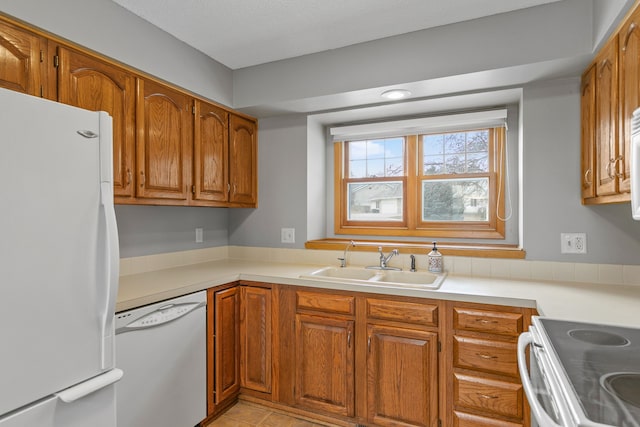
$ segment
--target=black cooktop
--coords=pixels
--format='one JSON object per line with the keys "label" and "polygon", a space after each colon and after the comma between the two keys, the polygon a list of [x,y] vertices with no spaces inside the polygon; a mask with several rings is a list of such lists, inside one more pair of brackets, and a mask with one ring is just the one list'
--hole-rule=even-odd
{"label": "black cooktop", "polygon": [[624,427],[640,427],[640,329],[629,328],[540,318],[540,323],[549,339],[556,354],[588,420],[596,423]]}

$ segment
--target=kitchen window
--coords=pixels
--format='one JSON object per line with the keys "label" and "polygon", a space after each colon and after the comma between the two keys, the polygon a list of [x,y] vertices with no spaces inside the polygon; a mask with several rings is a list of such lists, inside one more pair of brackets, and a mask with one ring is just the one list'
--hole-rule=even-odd
{"label": "kitchen window", "polygon": [[492,122],[484,126],[457,125],[394,136],[375,136],[348,138],[334,143],[335,219],[335,234],[497,239],[504,239],[505,183],[504,164],[505,152],[505,125]]}

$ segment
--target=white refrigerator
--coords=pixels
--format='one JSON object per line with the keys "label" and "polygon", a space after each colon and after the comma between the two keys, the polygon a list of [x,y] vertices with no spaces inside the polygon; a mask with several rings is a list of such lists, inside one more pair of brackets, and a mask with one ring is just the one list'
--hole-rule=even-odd
{"label": "white refrigerator", "polygon": [[119,271],[119,251],[112,190],[112,120],[107,113],[89,111],[6,90],[0,88],[0,427],[116,427],[115,384],[123,372],[115,367],[114,334],[114,313]]}

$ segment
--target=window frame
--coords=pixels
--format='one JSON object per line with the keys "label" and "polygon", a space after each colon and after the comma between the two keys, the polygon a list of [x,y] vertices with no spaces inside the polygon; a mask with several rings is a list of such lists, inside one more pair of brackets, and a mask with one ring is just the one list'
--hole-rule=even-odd
{"label": "window frame", "polygon": [[[479,127],[475,129],[451,129],[435,132],[422,132],[418,134],[405,135],[405,147],[404,151],[405,177],[374,178],[358,179],[363,182],[367,180],[377,182],[388,180],[395,181],[404,180],[403,214],[404,220],[391,222],[377,221],[349,221],[347,217],[348,204],[348,183],[355,181],[346,177],[348,161],[346,150],[346,141],[338,141],[334,143],[334,231],[336,235],[345,234],[383,236],[412,237],[462,238],[471,239],[505,239],[505,223],[504,219],[505,205],[505,159],[506,129],[502,127]],[[490,209],[488,221],[464,221],[430,222],[422,221],[422,181],[433,179],[450,179],[484,177],[489,177],[489,205],[496,208]],[[465,132],[489,129],[489,172],[466,174],[424,175],[422,165],[422,135],[458,132]]]}

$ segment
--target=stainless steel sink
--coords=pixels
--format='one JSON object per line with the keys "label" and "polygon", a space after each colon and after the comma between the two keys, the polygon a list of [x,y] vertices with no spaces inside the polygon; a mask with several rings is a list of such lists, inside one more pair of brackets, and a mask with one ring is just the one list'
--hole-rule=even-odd
{"label": "stainless steel sink", "polygon": [[362,284],[376,286],[389,286],[410,288],[433,289],[438,289],[442,284],[446,277],[446,273],[440,274],[435,274],[427,272],[394,271],[392,270],[374,270],[350,267],[346,268],[332,267],[325,267],[300,276],[301,278],[327,281]]}

